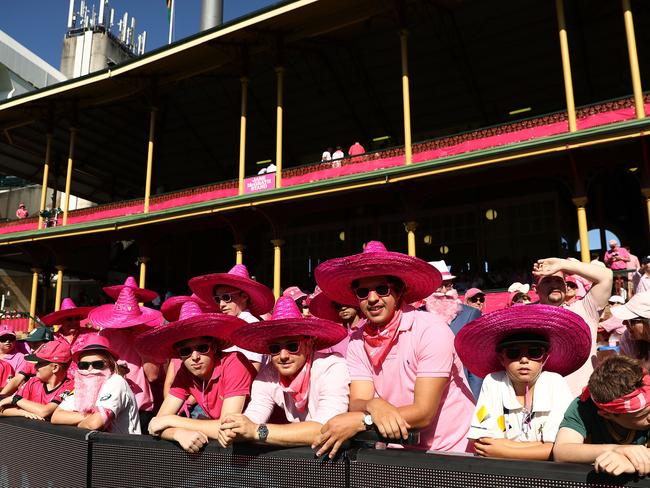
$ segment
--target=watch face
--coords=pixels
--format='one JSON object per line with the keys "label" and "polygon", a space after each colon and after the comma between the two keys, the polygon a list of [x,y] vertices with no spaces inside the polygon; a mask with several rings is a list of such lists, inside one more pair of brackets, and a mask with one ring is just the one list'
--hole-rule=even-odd
{"label": "watch face", "polygon": [[266,425],[264,424],[260,424],[258,428],[258,434],[259,438],[261,441],[265,441],[268,436],[268,429]]}
{"label": "watch face", "polygon": [[363,419],[365,425],[367,426],[371,426],[373,425],[373,421],[371,416],[370,414],[366,414]]}

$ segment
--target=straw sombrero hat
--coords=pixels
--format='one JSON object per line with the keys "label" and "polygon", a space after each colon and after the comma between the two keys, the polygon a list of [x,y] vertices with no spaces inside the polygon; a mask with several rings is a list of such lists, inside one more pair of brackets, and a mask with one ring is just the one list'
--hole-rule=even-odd
{"label": "straw sombrero hat", "polygon": [[103,305],[92,310],[88,316],[89,321],[94,325],[98,326],[105,329],[119,329],[126,328],[138,325],[145,325],[153,327],[160,325],[163,321],[163,316],[159,311],[138,305],[138,300],[133,290],[129,287],[124,286],[121,290],[117,299],[116,303]]}
{"label": "straw sombrero hat", "polygon": [[158,297],[158,293],[154,291],[139,287],[134,277],[128,276],[123,285],[115,285],[103,287],[104,292],[112,299],[117,300],[118,297],[122,289],[126,287],[131,288],[135,294],[138,302],[146,303],[151,301]]}
{"label": "straw sombrero hat", "polygon": [[336,344],[345,338],[348,333],[346,329],[340,325],[331,321],[313,317],[304,317],[293,300],[288,297],[279,297],[270,320],[246,324],[232,334],[232,342],[239,347],[247,350],[263,354],[268,353],[268,344],[275,339],[282,337],[301,336],[307,336],[314,338],[314,350],[321,350]]}
{"label": "straw sombrero hat", "polygon": [[322,291],[334,301],[345,304],[359,303],[352,289],[352,282],[360,278],[391,275],[400,279],[405,285],[403,303],[413,303],[430,295],[440,286],[442,279],[440,272],[426,261],[400,253],[387,251],[383,243],[376,241],[369,241],[362,253],[340,258],[331,259],[320,264],[315,270],[315,278]]}
{"label": "straw sombrero hat", "polygon": [[213,295],[214,288],[217,286],[230,286],[246,293],[249,297],[249,309],[252,314],[258,316],[270,312],[275,301],[273,293],[268,287],[250,278],[248,271],[245,265],[241,264],[237,264],[227,273],[218,273],[205,275],[192,278],[189,282],[190,289],[201,299],[209,303],[215,303]]}
{"label": "straw sombrero hat", "polygon": [[40,320],[47,326],[59,325],[66,319],[73,318],[80,321],[86,318],[93,309],[95,307],[77,307],[71,298],[65,298],[61,304],[60,310],[43,316]]}
{"label": "straw sombrero hat", "polygon": [[219,307],[213,302],[211,304],[200,299],[194,294],[190,296],[175,296],[171,297],[164,302],[160,308],[160,310],[166,320],[170,322],[178,320],[182,306],[189,301],[196,303],[200,308],[203,313],[220,313]]}
{"label": "straw sombrero hat", "polygon": [[522,333],[532,333],[545,337],[549,344],[549,356],[543,370],[559,373],[565,376],[579,369],[589,358],[592,342],[590,328],[580,316],[562,307],[548,305],[535,304],[502,309],[482,316],[464,326],[458,333],[454,342],[456,350],[464,366],[471,372],[481,378],[491,373],[504,370],[498,358],[497,345],[507,336]]}
{"label": "straw sombrero hat", "polygon": [[174,344],[189,339],[200,337],[213,337],[221,342],[220,350],[229,347],[232,342],[231,337],[232,333],[246,324],[242,319],[222,313],[204,313],[196,302],[190,300],[185,302],[180,309],[179,320],[165,325],[161,325],[138,336],[135,342],[136,349],[145,357],[149,357],[156,361],[162,362],[171,357],[175,357]]}

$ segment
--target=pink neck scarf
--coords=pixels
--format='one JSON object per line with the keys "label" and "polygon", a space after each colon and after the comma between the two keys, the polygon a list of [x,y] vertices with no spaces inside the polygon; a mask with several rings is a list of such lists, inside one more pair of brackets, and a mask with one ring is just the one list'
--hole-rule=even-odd
{"label": "pink neck scarf", "polygon": [[364,349],[374,369],[378,369],[384,360],[391,348],[397,338],[400,323],[402,314],[402,310],[398,309],[389,323],[381,329],[372,325],[367,319],[363,325],[363,333]]}
{"label": "pink neck scarf", "polygon": [[292,380],[284,376],[280,375],[280,385],[283,391],[293,397],[295,405],[299,412],[305,411],[308,399],[311,375],[312,353],[309,353],[301,370]]}
{"label": "pink neck scarf", "polygon": [[[599,409],[605,412],[614,414],[637,413],[650,405],[650,377],[647,373],[643,378],[642,386],[623,396],[606,403],[602,403],[596,402],[592,396],[592,400]],[[591,396],[588,387],[585,387],[580,397],[581,401],[585,401]]]}

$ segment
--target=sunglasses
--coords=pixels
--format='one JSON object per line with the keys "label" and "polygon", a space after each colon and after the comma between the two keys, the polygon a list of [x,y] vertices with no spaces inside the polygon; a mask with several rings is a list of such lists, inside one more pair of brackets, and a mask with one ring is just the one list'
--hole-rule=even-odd
{"label": "sunglasses", "polygon": [[214,295],[214,300],[218,303],[222,301],[225,303],[228,303],[232,302],[234,296],[235,296],[241,293],[242,292],[230,292],[226,293],[218,294]]}
{"label": "sunglasses", "polygon": [[529,346],[527,347],[507,347],[501,350],[502,352],[508,360],[517,360],[525,357],[533,361],[539,361],[543,359],[547,352],[546,348],[542,346]]}
{"label": "sunglasses", "polygon": [[0,342],[13,342],[17,339],[13,336],[10,335],[0,336]]}
{"label": "sunglasses", "polygon": [[283,350],[287,350],[289,353],[294,354],[298,353],[300,349],[300,341],[291,341],[283,344],[279,343],[273,343],[268,345],[268,349],[270,354],[274,356],[279,354]]}
{"label": "sunglasses", "polygon": [[380,297],[386,297],[390,295],[392,288],[391,284],[381,284],[383,285],[378,285],[373,288],[369,287],[361,287],[353,289],[355,296],[359,299],[367,299],[371,291],[373,291]]}
{"label": "sunglasses", "polygon": [[180,358],[184,359],[192,355],[194,351],[198,352],[200,354],[207,354],[211,349],[211,343],[201,343],[193,346],[185,346],[177,348],[177,352]]}
{"label": "sunglasses", "polygon": [[484,303],[485,301],[485,297],[473,297],[469,298],[469,300],[470,302],[475,303],[479,302],[480,303]]}
{"label": "sunglasses", "polygon": [[88,370],[92,366],[93,369],[97,370],[101,370],[106,368],[108,363],[104,360],[97,360],[95,361],[91,361],[89,362],[85,361],[81,361],[77,362],[78,369],[81,370]]}

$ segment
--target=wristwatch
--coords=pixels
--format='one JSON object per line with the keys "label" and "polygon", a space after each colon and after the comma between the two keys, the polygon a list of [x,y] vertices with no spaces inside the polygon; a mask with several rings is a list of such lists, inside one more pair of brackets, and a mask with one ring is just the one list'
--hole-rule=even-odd
{"label": "wristwatch", "polygon": [[365,414],[363,418],[363,423],[365,427],[365,430],[369,430],[373,428],[374,424],[372,417],[369,413],[365,413]]}
{"label": "wristwatch", "polygon": [[258,436],[260,441],[262,442],[266,442],[269,432],[268,428],[266,424],[259,424],[257,431]]}

